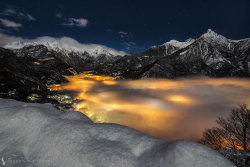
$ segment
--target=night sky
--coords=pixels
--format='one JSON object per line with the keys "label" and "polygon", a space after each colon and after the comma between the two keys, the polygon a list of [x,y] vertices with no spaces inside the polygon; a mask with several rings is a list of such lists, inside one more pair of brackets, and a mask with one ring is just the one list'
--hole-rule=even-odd
{"label": "night sky", "polygon": [[196,38],[206,31],[210,28],[216,32],[225,36],[231,39],[240,39],[250,37],[250,0],[157,0],[153,1],[145,0],[66,0],[62,1],[50,0],[37,0],[33,1],[29,0],[1,0],[0,4],[0,33],[6,34],[10,36],[16,36],[30,39],[43,36],[59,37],[68,36],[82,43],[92,43],[105,45],[109,47],[127,52],[139,52],[153,45],[159,45],[173,39],[183,41],[191,37]]}

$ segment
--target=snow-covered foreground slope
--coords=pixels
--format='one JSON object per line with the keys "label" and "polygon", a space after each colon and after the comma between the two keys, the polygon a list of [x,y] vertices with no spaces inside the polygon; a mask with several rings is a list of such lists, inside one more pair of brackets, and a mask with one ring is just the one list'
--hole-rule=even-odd
{"label": "snow-covered foreground slope", "polygon": [[7,99],[0,99],[0,162],[2,166],[34,167],[32,166],[51,167],[53,166],[58,167],[119,167],[119,166],[126,167],[182,167],[233,167],[234,165],[216,152],[206,147],[190,141],[178,141],[174,142],[163,140],[153,138],[140,133],[127,127],[113,124],[94,124],[84,115],[78,112],[71,112],[62,114],[61,112],[53,108],[52,104],[30,104]]}

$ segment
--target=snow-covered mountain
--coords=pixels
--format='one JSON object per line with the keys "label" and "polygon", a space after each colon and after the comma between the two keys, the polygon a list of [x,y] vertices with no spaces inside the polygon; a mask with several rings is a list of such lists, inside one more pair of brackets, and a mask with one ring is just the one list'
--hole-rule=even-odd
{"label": "snow-covered mountain", "polygon": [[91,44],[83,44],[69,37],[55,38],[44,36],[46,37],[41,37],[34,39],[27,39],[17,38],[16,41],[9,42],[2,44],[2,47],[8,49],[20,49],[27,46],[33,46],[42,45],[46,46],[49,50],[59,52],[63,52],[64,54],[68,54],[72,52],[79,54],[82,54],[86,52],[91,55],[95,57],[99,55],[115,56],[119,55],[120,57],[126,53],[122,51],[117,51],[111,48],[107,47],[103,45]]}
{"label": "snow-covered mountain", "polygon": [[222,45],[226,45],[230,43],[231,42],[233,42],[233,40],[230,40],[221,35],[217,34],[217,33],[210,29],[207,29],[209,30],[200,37],[200,38],[204,39],[206,42],[211,43]]}
{"label": "snow-covered mountain", "polygon": [[110,48],[98,45],[83,45],[72,39],[64,38],[57,39],[46,37],[34,40],[26,40],[22,43],[14,42],[4,45],[5,48],[0,48],[0,83],[3,83],[5,86],[2,91],[7,92],[16,88],[23,89],[21,95],[26,96],[27,90],[39,86],[40,93],[46,92],[47,84],[64,82],[63,75],[72,75],[78,72],[91,71],[100,74],[132,79],[147,77],[170,78],[193,76],[228,77],[250,77],[250,39],[234,40],[229,39],[209,29],[206,33],[202,34],[199,38],[195,39],[190,38],[184,42],[180,42],[175,40],[170,41],[158,46],[153,46],[140,53],[133,53],[122,56],[118,56],[118,52]]}
{"label": "snow-covered mountain", "polygon": [[174,47],[178,49],[181,49],[186,47],[191,44],[196,40],[194,39],[190,38],[186,40],[187,41],[182,42],[175,40],[170,40],[170,41],[163,44],[166,48],[166,51],[168,47]]}
{"label": "snow-covered mountain", "polygon": [[[0,97],[9,97],[16,98],[19,100],[26,100],[28,95],[35,92],[42,96],[46,99],[46,97],[50,92],[46,89],[49,84],[65,82],[64,75],[72,75],[76,73],[80,73],[86,71],[92,71],[99,72],[107,66],[111,64],[122,56],[112,54],[116,54],[112,50],[101,46],[93,46],[78,50],[82,45],[76,48],[72,48],[68,49],[62,45],[58,45],[58,43],[48,42],[43,44],[33,42],[35,43],[22,43],[24,44],[13,43],[5,46],[5,48],[0,48],[0,93],[1,91]],[[85,49],[89,51],[88,53]],[[11,91],[15,90],[15,92]]]}
{"label": "snow-covered mountain", "polygon": [[250,77],[250,39],[236,40],[227,39],[227,38],[209,29],[208,31],[195,40],[191,38],[183,42],[172,40],[159,46],[154,46],[141,53],[125,55],[115,63],[115,67],[113,67],[113,71],[127,78],[153,77],[170,78],[202,75],[215,77],[232,76]]}

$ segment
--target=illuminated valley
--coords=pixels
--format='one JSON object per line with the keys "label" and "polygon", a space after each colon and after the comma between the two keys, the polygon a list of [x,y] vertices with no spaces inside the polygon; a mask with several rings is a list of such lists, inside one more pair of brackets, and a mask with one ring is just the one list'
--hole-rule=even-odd
{"label": "illuminated valley", "polygon": [[8,0],[1,0],[0,15],[0,166],[17,167],[175,167],[250,167],[250,9],[250,0],[222,0],[218,1],[200,0],[161,0],[157,1],[105,0],[42,1]]}
{"label": "illuminated valley", "polygon": [[242,102],[249,103],[250,99],[250,79],[226,78],[221,79],[201,78],[190,78],[174,80],[162,79],[121,80],[116,80],[112,77],[95,75],[88,73],[84,73],[73,76],[65,76],[68,82],[60,85],[52,85],[48,88],[52,91],[66,90],[76,92],[71,94],[77,99],[81,101],[73,105],[74,109],[83,113],[97,123],[115,123],[128,126],[150,135],[157,137],[171,139],[188,139],[197,140],[201,135],[203,130],[216,125],[215,121],[218,116],[226,116],[235,105]]}

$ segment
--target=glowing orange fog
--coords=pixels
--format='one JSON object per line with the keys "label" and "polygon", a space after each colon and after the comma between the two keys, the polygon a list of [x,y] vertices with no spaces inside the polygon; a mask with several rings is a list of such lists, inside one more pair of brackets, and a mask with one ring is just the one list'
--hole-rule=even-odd
{"label": "glowing orange fog", "polygon": [[186,97],[179,95],[173,95],[171,96],[167,96],[166,99],[173,102],[178,103],[186,104],[190,104],[194,103],[191,98]]}
{"label": "glowing orange fog", "polygon": [[215,125],[216,116],[226,116],[230,111],[231,107],[235,107],[237,103],[242,102],[248,103],[250,100],[250,80],[233,78],[217,79],[204,78],[172,80],[164,79],[119,80],[108,76],[100,76],[87,73],[83,73],[75,76],[65,76],[69,82],[61,85],[52,85],[48,88],[52,91],[65,90],[69,90],[78,92],[77,99],[82,100],[77,104],[73,108],[85,114],[95,122],[102,123],[116,123],[128,126],[136,129],[147,134],[162,138],[175,139],[198,139],[205,128],[209,128]]}

